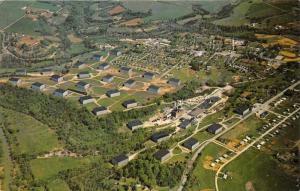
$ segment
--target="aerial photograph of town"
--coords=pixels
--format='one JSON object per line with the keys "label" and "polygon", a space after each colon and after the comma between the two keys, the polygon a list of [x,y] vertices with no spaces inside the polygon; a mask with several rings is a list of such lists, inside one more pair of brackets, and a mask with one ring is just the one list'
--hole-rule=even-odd
{"label": "aerial photograph of town", "polygon": [[300,0],[106,0],[92,1],[54,0],[0,0],[0,191],[300,191]]}

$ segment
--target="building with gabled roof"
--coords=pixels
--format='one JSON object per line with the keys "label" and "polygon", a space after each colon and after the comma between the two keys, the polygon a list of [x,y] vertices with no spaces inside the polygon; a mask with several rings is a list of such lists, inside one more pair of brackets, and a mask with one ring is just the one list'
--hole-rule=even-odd
{"label": "building with gabled roof", "polygon": [[165,161],[170,158],[171,158],[171,152],[169,150],[165,149],[161,149],[155,153],[154,156],[157,160],[160,160],[161,162]]}
{"label": "building with gabled roof", "polygon": [[181,80],[173,78],[171,78],[166,82],[169,84],[173,86],[180,86],[181,84]]}
{"label": "building with gabled roof", "polygon": [[208,132],[213,134],[217,134],[221,132],[223,129],[222,125],[217,123],[214,123],[210,125],[206,130]]}
{"label": "building with gabled roof", "polygon": [[142,121],[138,119],[133,119],[135,120],[132,120],[127,123],[127,127],[131,130],[133,131],[140,128],[143,128],[143,122]]}
{"label": "building with gabled roof", "polygon": [[77,88],[81,90],[88,90],[86,89],[90,88],[90,84],[86,82],[82,81],[79,81],[76,85]]}
{"label": "building with gabled roof", "polygon": [[82,69],[86,67],[86,64],[82,62],[79,61],[77,62],[73,65],[73,68]]}
{"label": "building with gabled roof", "polygon": [[79,102],[83,105],[90,103],[96,102],[94,101],[96,100],[92,97],[88,95],[89,96],[83,96],[79,98]]}
{"label": "building with gabled roof", "polygon": [[158,94],[161,92],[161,87],[153,85],[150,85],[147,90],[147,91],[151,93]]}
{"label": "building with gabled roof", "polygon": [[126,75],[130,75],[132,72],[133,71],[132,68],[126,67],[121,67],[119,71],[121,71],[119,72]]}
{"label": "building with gabled roof", "polygon": [[127,80],[126,83],[125,81],[123,85],[128,88],[131,88],[136,85],[136,81],[132,79]]}
{"label": "building with gabled roof", "polygon": [[131,108],[138,106],[138,103],[133,99],[129,99],[131,100],[127,100],[122,103],[123,106],[128,109]]}
{"label": "building with gabled roof", "polygon": [[143,78],[148,79],[146,80],[151,80],[155,78],[155,74],[150,72],[146,72],[143,74]]}
{"label": "building with gabled roof", "polygon": [[126,165],[129,161],[129,157],[124,154],[120,154],[122,155],[119,155],[115,157],[111,160],[111,163],[116,166],[122,166]]}
{"label": "building with gabled roof", "polygon": [[109,113],[109,110],[104,106],[100,106],[95,108],[94,108],[92,112],[94,115],[98,116],[103,115]]}
{"label": "building with gabled roof", "polygon": [[108,90],[106,93],[107,96],[110,97],[115,97],[120,96],[121,92],[119,90],[115,89],[110,89],[112,90]]}
{"label": "building with gabled roof", "polygon": [[250,107],[246,106],[247,105],[243,105],[238,107],[237,107],[234,112],[242,116],[244,116],[250,112]]}
{"label": "building with gabled roof", "polygon": [[46,85],[39,82],[35,82],[31,85],[31,89],[34,90],[42,91],[43,90],[46,88]]}
{"label": "building with gabled roof", "polygon": [[17,78],[14,77],[10,78],[8,82],[12,85],[15,86],[19,86],[21,83],[22,82],[20,78]]}
{"label": "building with gabled roof", "polygon": [[190,119],[186,119],[182,121],[179,126],[181,129],[186,129],[190,127],[192,122]]}
{"label": "building with gabled roof", "polygon": [[157,132],[159,133],[154,133],[151,137],[150,139],[155,142],[161,142],[166,140],[170,138],[170,135],[166,132]]}
{"label": "building with gabled roof", "polygon": [[27,75],[27,71],[24,67],[24,69],[16,69],[15,74],[18,75],[26,76]]}
{"label": "building with gabled roof", "polygon": [[91,76],[89,71],[81,71],[83,72],[79,72],[77,75],[77,77],[81,79],[84,78],[90,78]]}
{"label": "building with gabled roof", "polygon": [[194,138],[191,138],[187,140],[183,143],[183,147],[184,147],[192,151],[194,150],[200,145],[199,141]]}
{"label": "building with gabled roof", "polygon": [[53,92],[54,97],[55,96],[60,97],[64,97],[68,95],[69,93],[69,91],[68,90],[60,89],[61,88],[57,89]]}
{"label": "building with gabled roof", "polygon": [[108,83],[113,81],[114,80],[114,76],[109,74],[105,76],[102,78],[103,83],[104,82],[107,82]]}
{"label": "building with gabled roof", "polygon": [[110,68],[110,65],[107,63],[102,63],[98,65],[97,68],[99,70],[106,70]]}
{"label": "building with gabled roof", "polygon": [[102,56],[98,54],[94,54],[92,57],[92,59],[96,61],[100,61],[102,58]]}
{"label": "building with gabled roof", "polygon": [[60,82],[64,80],[62,76],[58,75],[54,74],[56,75],[52,75],[50,78],[50,80],[57,82]]}

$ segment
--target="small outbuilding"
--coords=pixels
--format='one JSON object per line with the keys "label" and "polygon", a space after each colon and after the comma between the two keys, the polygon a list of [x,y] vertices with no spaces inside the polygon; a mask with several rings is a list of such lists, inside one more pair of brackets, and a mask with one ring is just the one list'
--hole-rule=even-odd
{"label": "small outbuilding", "polygon": [[193,122],[189,119],[186,119],[182,121],[179,126],[181,129],[186,129],[190,127],[191,126],[191,122]]}
{"label": "small outbuilding", "polygon": [[161,161],[161,162],[165,161],[171,157],[171,152],[169,150],[165,149],[162,149],[158,151],[154,154],[154,156],[156,159]]}
{"label": "small outbuilding", "polygon": [[102,78],[103,83],[104,82],[105,82],[109,83],[113,81],[114,80],[114,76],[109,74],[105,76]]}
{"label": "small outbuilding", "polygon": [[60,89],[56,89],[53,93],[54,96],[60,97],[64,97],[68,95],[69,93],[69,91],[68,90]]}
{"label": "small outbuilding", "polygon": [[110,97],[115,97],[120,96],[120,91],[116,89],[111,89],[113,90],[108,90],[106,93],[107,96]]}
{"label": "small outbuilding", "polygon": [[90,88],[90,84],[86,82],[82,81],[79,81],[76,85],[77,88],[81,90],[88,90],[86,89]]}
{"label": "small outbuilding", "polygon": [[73,68],[80,69],[82,69],[86,67],[86,64],[82,62],[79,61],[77,62],[73,65]]}
{"label": "small outbuilding", "polygon": [[131,88],[136,85],[136,81],[132,79],[127,80],[125,83],[124,81],[124,86],[128,88]]}
{"label": "small outbuilding", "polygon": [[159,86],[151,85],[150,85],[147,90],[149,92],[155,94],[159,94],[161,92],[161,88]]}
{"label": "small outbuilding", "polygon": [[133,131],[140,128],[143,128],[143,122],[142,121],[138,119],[133,119],[135,120],[132,120],[127,123],[127,127],[131,130]]}
{"label": "small outbuilding", "polygon": [[126,67],[121,67],[119,71],[121,73],[126,75],[130,75],[132,72],[133,71],[132,68]]}
{"label": "small outbuilding", "polygon": [[78,73],[77,77],[81,79],[84,78],[90,78],[91,76],[89,72],[88,71],[84,71],[79,73]]}
{"label": "small outbuilding", "polygon": [[166,140],[170,138],[170,135],[168,133],[164,132],[157,132],[159,133],[154,133],[151,137],[150,139],[155,142],[161,142]]}
{"label": "small outbuilding", "polygon": [[110,51],[110,55],[117,56],[123,55],[122,54],[122,52],[118,49],[114,48],[116,49],[114,49]]}
{"label": "small outbuilding", "polygon": [[20,78],[17,78],[13,77],[9,79],[9,83],[14,86],[19,86],[21,83],[22,82]]}
{"label": "small outbuilding", "polygon": [[51,80],[55,82],[60,82],[64,80],[62,76],[58,75],[53,75],[50,77],[50,81]]}
{"label": "small outbuilding", "polygon": [[99,70],[106,70],[110,68],[110,65],[107,63],[102,63],[98,65],[97,68]]}
{"label": "small outbuilding", "polygon": [[82,96],[81,98],[80,96],[79,102],[83,105],[90,103],[96,102],[95,101],[95,99],[93,97],[89,96]]}
{"label": "small outbuilding", "polygon": [[98,54],[94,54],[92,58],[92,59],[96,61],[100,61],[102,58],[102,56]]}
{"label": "small outbuilding", "polygon": [[95,108],[94,108],[92,112],[94,115],[98,116],[103,115],[109,113],[109,110],[104,106],[100,106]]}
{"label": "small outbuilding", "polygon": [[43,90],[46,88],[46,85],[39,82],[35,82],[31,85],[31,89],[34,90],[42,91]]}
{"label": "small outbuilding", "polygon": [[223,129],[222,125],[217,123],[215,123],[211,124],[207,129],[206,128],[207,132],[214,134],[217,134],[221,132]]}
{"label": "small outbuilding", "polygon": [[27,75],[27,70],[25,69],[16,69],[15,73],[16,75],[25,76]]}
{"label": "small outbuilding", "polygon": [[116,166],[122,166],[126,165],[129,161],[129,157],[124,154],[120,154],[122,155],[119,155],[115,157],[111,160],[111,163]]}
{"label": "small outbuilding", "polygon": [[128,108],[132,108],[138,106],[138,103],[133,99],[129,99],[131,100],[127,100],[122,103],[123,106],[128,109]]}
{"label": "small outbuilding", "polygon": [[146,72],[143,74],[143,78],[148,79],[146,80],[151,80],[155,78],[155,74],[150,72]]}
{"label": "small outbuilding", "polygon": [[167,83],[173,86],[177,86],[176,87],[181,85],[181,81],[179,80],[180,79],[170,78]]}
{"label": "small outbuilding", "polygon": [[183,147],[184,147],[192,151],[194,150],[200,145],[199,141],[194,138],[191,138],[187,140],[183,143]]}
{"label": "small outbuilding", "polygon": [[247,105],[243,105],[241,106],[240,106],[235,109],[235,113],[240,114],[238,115],[244,116],[250,112],[250,107],[246,106]]}

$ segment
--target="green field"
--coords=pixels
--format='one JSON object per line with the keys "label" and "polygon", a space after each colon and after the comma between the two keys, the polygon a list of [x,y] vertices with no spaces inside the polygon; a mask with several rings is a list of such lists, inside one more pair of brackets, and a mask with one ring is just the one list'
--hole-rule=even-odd
{"label": "green field", "polygon": [[1,29],[4,28],[14,22],[25,14],[25,10],[23,10],[21,9],[29,3],[25,1],[5,1],[0,4],[0,27]]}
{"label": "green field", "polygon": [[0,113],[3,115],[7,115],[6,119],[9,125],[5,128],[10,132],[12,132],[11,135],[17,139],[12,146],[14,152],[22,154],[24,153],[29,154],[37,154],[46,152],[58,148],[62,147],[59,142],[56,134],[45,125],[31,117],[20,113],[5,109],[0,107]]}
{"label": "green field", "polygon": [[[0,171],[1,188],[3,188],[3,190],[9,190],[9,184],[11,180],[11,171],[13,167],[9,154],[9,148],[8,144],[6,140],[2,129],[0,129],[0,166],[4,169]],[[1,120],[1,115],[0,118]]]}
{"label": "green field", "polygon": [[68,191],[70,190],[68,186],[64,181],[60,179],[57,179],[53,181],[47,185],[47,187],[49,190],[50,191]]}
{"label": "green field", "polygon": [[83,158],[63,157],[53,157],[51,158],[39,159],[35,159],[31,161],[30,162],[31,169],[34,176],[37,180],[43,180],[45,181],[57,176],[59,172],[64,170],[81,167],[89,164],[95,160],[94,158],[86,158],[88,157]]}
{"label": "green field", "polygon": [[215,185],[214,183],[215,171],[208,169],[204,167],[204,162],[206,162],[209,166],[210,162],[207,162],[214,159],[218,157],[226,152],[226,149],[217,145],[213,143],[211,143],[205,147],[201,154],[198,158],[195,163],[196,164],[187,183],[187,185],[186,189],[190,191],[198,191],[204,189],[211,189],[213,190]]}
{"label": "green field", "polygon": [[289,176],[282,171],[273,157],[255,149],[250,149],[236,159],[223,169],[223,171],[227,170],[232,178],[225,180],[219,179],[219,188],[225,191],[238,191],[245,190],[246,184],[253,186],[253,190],[265,190],[280,191],[285,190],[294,191],[298,190],[296,187],[296,183],[295,179]]}
{"label": "green field", "polygon": [[49,2],[37,1],[35,3],[34,1],[31,5],[31,7],[40,9],[44,9],[48,10],[52,12],[55,12],[59,10],[60,8],[60,7],[56,5]]}

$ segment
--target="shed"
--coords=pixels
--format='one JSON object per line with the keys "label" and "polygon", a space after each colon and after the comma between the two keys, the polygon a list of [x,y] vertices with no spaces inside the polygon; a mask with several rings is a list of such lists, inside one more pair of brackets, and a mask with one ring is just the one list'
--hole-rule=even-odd
{"label": "shed", "polygon": [[154,133],[151,137],[150,139],[155,142],[161,142],[166,140],[170,138],[170,135],[168,133],[164,132],[157,132],[159,133]]}
{"label": "shed", "polygon": [[181,81],[179,80],[180,79],[170,78],[167,83],[173,86],[180,86],[181,85]]}
{"label": "shed", "polygon": [[103,83],[104,82],[107,82],[108,83],[113,81],[114,80],[114,76],[109,74],[105,76],[102,78]]}
{"label": "shed", "polygon": [[113,90],[108,90],[106,93],[107,96],[110,97],[115,97],[120,96],[120,91],[116,89],[111,89]]}
{"label": "shed", "polygon": [[186,140],[183,144],[184,147],[192,151],[196,149],[200,144],[199,141],[194,138],[189,138],[191,139]]}
{"label": "shed", "polygon": [[51,80],[56,82],[60,82],[64,80],[62,76],[56,75],[52,75],[50,79]]}
{"label": "shed", "polygon": [[110,53],[110,54],[114,56],[118,56],[122,55],[122,52],[118,49],[114,48],[116,49],[111,50]]}
{"label": "shed", "polygon": [[136,81],[132,79],[127,80],[125,83],[124,81],[124,86],[128,88],[131,88],[136,85]]}
{"label": "shed", "polygon": [[122,103],[123,106],[128,109],[128,108],[132,108],[137,106],[139,104],[133,99],[129,99],[131,100],[127,100]]}
{"label": "shed", "polygon": [[94,115],[98,116],[103,115],[109,113],[109,110],[104,106],[100,106],[95,108],[94,108],[92,112]]}
{"label": "shed", "polygon": [[154,74],[150,72],[146,72],[143,74],[143,78],[148,79],[146,80],[151,80],[155,78],[155,74]]}
{"label": "shed", "polygon": [[124,154],[120,154],[122,155],[119,155],[113,158],[111,161],[112,164],[118,166],[122,166],[126,165],[129,161],[129,157]]}
{"label": "shed", "polygon": [[68,95],[69,93],[69,91],[68,90],[60,89],[56,89],[53,93],[54,96],[60,97],[64,97]]}
{"label": "shed", "polygon": [[73,68],[82,69],[86,67],[86,64],[82,62],[79,61],[77,62],[73,65]]}
{"label": "shed", "polygon": [[182,121],[179,126],[181,129],[186,129],[190,127],[191,125],[191,120],[190,119],[186,119]]}
{"label": "shed", "polygon": [[102,57],[102,56],[98,54],[94,54],[92,58],[92,59],[96,61],[100,61]]}
{"label": "shed", "polygon": [[211,124],[207,129],[206,128],[207,132],[214,134],[217,134],[223,130],[223,129],[222,125],[221,125],[217,123],[215,123]]}
{"label": "shed", "polygon": [[244,105],[243,105],[241,106],[240,106],[235,109],[235,113],[240,114],[238,115],[244,116],[250,112],[250,108],[248,106]]}
{"label": "shed", "polygon": [[165,161],[171,157],[171,152],[169,150],[165,149],[162,149],[158,151],[154,154],[154,156],[156,159],[161,161],[161,162]]}
{"label": "shed", "polygon": [[79,81],[76,85],[77,88],[81,90],[88,90],[86,89],[90,88],[90,84],[86,82],[82,81]]}
{"label": "shed", "polygon": [[111,67],[110,66],[108,63],[101,63],[103,64],[99,64],[97,67],[98,70],[106,70]]}
{"label": "shed", "polygon": [[89,96],[83,96],[79,98],[79,102],[83,105],[90,103],[95,102],[95,99],[93,97]]}
{"label": "shed", "polygon": [[77,77],[80,78],[89,78],[90,77],[90,73],[88,71],[85,71],[78,73]]}
{"label": "shed", "polygon": [[39,82],[35,82],[31,85],[31,89],[34,90],[42,91],[43,90],[46,88],[46,85]]}
{"label": "shed", "polygon": [[121,67],[119,71],[121,71],[119,72],[126,75],[130,75],[132,72],[133,71],[132,68],[126,67]]}
{"label": "shed", "polygon": [[160,93],[161,89],[159,86],[151,85],[150,85],[147,90],[147,91],[151,93],[158,94]]}
{"label": "shed", "polygon": [[22,82],[20,78],[17,78],[13,77],[9,79],[9,83],[14,86],[19,86],[21,83]]}
{"label": "shed", "polygon": [[131,130],[133,131],[140,128],[143,128],[143,122],[138,119],[133,119],[135,120],[132,120],[127,123],[127,127]]}

